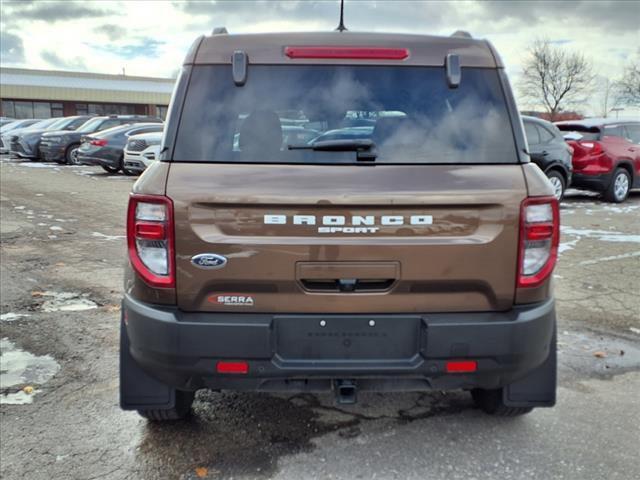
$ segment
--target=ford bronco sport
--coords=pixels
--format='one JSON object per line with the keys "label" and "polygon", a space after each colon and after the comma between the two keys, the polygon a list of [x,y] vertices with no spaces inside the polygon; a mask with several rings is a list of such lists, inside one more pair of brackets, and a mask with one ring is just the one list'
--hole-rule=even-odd
{"label": "ford bronco sport", "polygon": [[[198,38],[186,57],[170,104],[160,157],[138,180],[129,199],[127,230],[129,260],[126,272],[121,335],[121,406],[154,420],[176,419],[187,415],[197,389],[313,392],[334,391],[338,402],[355,402],[359,391],[469,390],[479,408],[491,414],[515,415],[554,405],[556,382],[555,313],[551,274],[556,261],[559,232],[558,202],[545,175],[530,161],[522,125],[501,60],[490,44],[459,33],[449,37],[334,32],[328,33],[235,35],[219,34]],[[295,130],[307,130],[309,134],[284,135]]]}

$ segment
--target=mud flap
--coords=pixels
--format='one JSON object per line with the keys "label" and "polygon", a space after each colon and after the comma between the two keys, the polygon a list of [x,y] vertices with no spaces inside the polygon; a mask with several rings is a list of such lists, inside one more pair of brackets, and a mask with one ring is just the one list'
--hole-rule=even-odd
{"label": "mud flap", "polygon": [[557,337],[556,328],[554,324],[554,332],[551,341],[549,354],[545,362],[538,367],[525,377],[514,383],[503,388],[503,402],[505,406],[512,407],[551,407],[555,405],[556,401],[557,367]]}
{"label": "mud flap", "polygon": [[160,382],[143,371],[130,354],[130,345],[122,313],[120,331],[120,405],[123,410],[145,410],[150,409],[161,410],[174,408],[176,403],[176,390]]}

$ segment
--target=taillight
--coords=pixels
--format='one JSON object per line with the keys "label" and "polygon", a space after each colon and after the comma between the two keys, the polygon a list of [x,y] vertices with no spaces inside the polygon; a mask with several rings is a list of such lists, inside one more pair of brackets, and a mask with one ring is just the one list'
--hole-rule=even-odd
{"label": "taillight", "polygon": [[556,264],[559,240],[559,206],[556,197],[534,197],[525,199],[521,204],[520,225],[520,246],[518,270],[518,287],[533,287],[538,286],[550,276]]}
{"label": "taillight", "polygon": [[129,200],[127,224],[127,237],[129,257],[134,270],[138,273],[147,284],[157,287],[173,288],[175,284],[173,205],[169,197],[132,194]]}
{"label": "taillight", "polygon": [[402,60],[408,57],[409,51],[405,48],[369,47],[329,46],[287,46],[284,51],[286,56],[293,59],[299,58],[308,59],[371,59],[394,60]]}
{"label": "taillight", "polygon": [[577,144],[581,147],[582,147],[586,150],[588,150],[590,154],[597,154],[602,152],[603,151],[602,147],[600,143],[596,141],[578,141]]}
{"label": "taillight", "polygon": [[95,139],[90,141],[90,144],[94,146],[106,146],[108,143],[109,142],[105,139]]}

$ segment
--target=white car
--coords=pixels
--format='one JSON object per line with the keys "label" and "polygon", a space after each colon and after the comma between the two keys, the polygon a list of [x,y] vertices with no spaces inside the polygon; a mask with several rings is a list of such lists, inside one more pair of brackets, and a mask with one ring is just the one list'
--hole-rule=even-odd
{"label": "white car", "polygon": [[124,153],[124,169],[136,173],[141,173],[153,162],[159,159],[162,132],[153,132],[130,136],[125,146]]}

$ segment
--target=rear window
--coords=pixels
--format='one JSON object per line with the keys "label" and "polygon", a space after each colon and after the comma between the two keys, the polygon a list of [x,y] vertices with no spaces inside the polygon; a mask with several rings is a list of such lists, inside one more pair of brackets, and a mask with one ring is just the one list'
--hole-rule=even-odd
{"label": "rear window", "polygon": [[459,89],[448,89],[443,67],[325,66],[316,65],[294,66],[250,65],[246,85],[239,87],[234,84],[230,65],[205,65],[193,67],[174,148],[173,160],[193,162],[320,163],[348,163],[357,161],[355,151],[320,151],[311,149],[319,141],[368,141],[375,153],[377,163],[516,163],[518,157],[497,69],[464,68]]}

